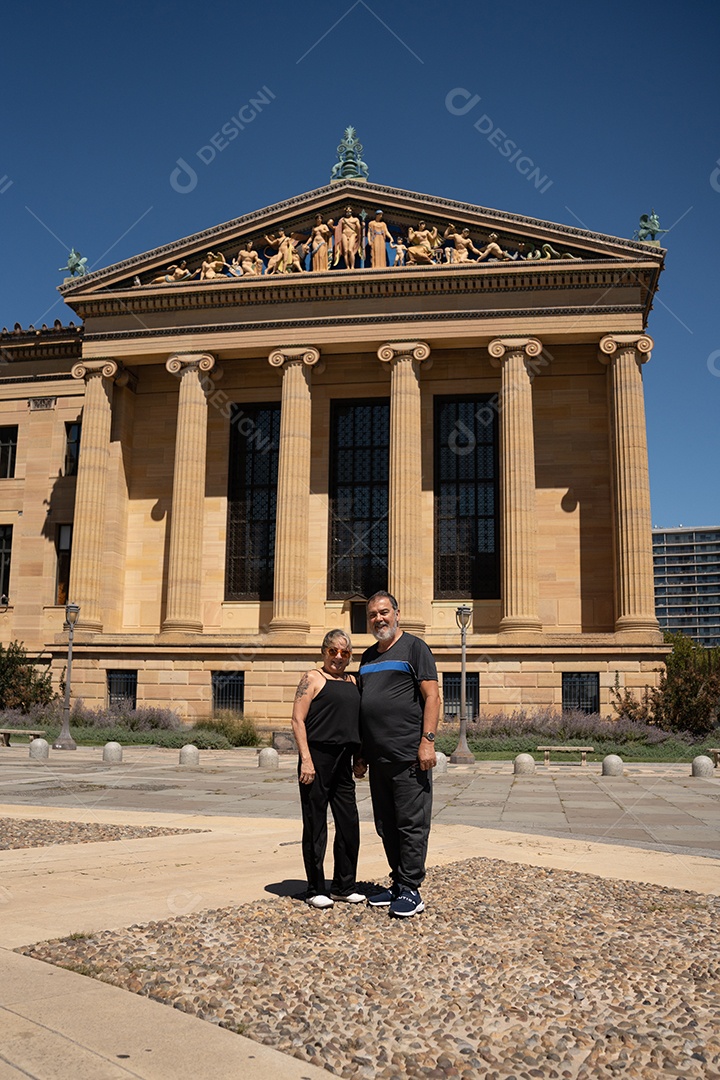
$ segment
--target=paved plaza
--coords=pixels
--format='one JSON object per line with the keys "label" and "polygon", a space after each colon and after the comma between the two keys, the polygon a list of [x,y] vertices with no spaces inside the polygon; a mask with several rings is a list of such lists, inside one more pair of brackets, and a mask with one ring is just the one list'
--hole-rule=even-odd
{"label": "paved plaza", "polygon": [[[29,828],[34,846],[0,850],[0,973],[3,1038],[0,1048],[0,1079],[22,1076],[53,1080],[232,1076],[241,1068],[245,1077],[328,1077],[318,1064],[304,1061],[149,999],[17,953],[12,950],[68,935],[84,935],[158,920],[199,918],[215,909],[266,901],[285,905],[303,889],[299,810],[294,757],[281,757],[278,771],[260,770],[255,751],[205,752],[198,768],[179,766],[177,751],[128,747],[122,765],[104,766],[100,749],[82,748],[73,753],[53,753],[46,764],[31,762],[25,744],[0,749],[0,813],[6,837]],[[425,922],[433,918],[433,881],[439,898],[454,865],[470,859],[495,860],[526,875],[528,867],[596,876],[599,881],[648,883],[659,891],[678,889],[714,897],[720,892],[720,778],[692,779],[689,765],[627,765],[623,777],[602,777],[599,764],[538,764],[535,775],[514,777],[510,761],[457,766],[436,777],[434,814]],[[359,875],[364,882],[383,881],[387,866],[373,827],[367,781],[357,784],[363,839]],[[147,828],[178,830],[165,835],[117,836],[111,831]],[[64,823],[75,823],[66,842],[58,842]],[[84,842],[79,842],[81,822],[89,829]]]}

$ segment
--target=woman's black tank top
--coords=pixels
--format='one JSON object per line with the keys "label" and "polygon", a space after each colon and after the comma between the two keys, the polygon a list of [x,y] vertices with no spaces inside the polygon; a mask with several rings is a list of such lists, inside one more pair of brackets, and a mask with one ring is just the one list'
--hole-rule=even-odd
{"label": "woman's black tank top", "polygon": [[325,684],[311,702],[305,722],[308,741],[317,743],[346,744],[360,744],[359,719],[360,697],[357,685],[353,681],[329,679],[325,678]]}

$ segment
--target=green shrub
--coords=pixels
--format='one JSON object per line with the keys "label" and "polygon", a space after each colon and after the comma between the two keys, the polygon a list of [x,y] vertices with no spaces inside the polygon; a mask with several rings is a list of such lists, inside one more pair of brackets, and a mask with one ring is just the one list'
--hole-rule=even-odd
{"label": "green shrub", "polygon": [[33,663],[28,658],[23,644],[16,641],[8,644],[6,648],[0,645],[0,709],[20,710],[24,715],[36,704],[45,705],[52,701],[54,693],[50,674],[37,671]]}
{"label": "green shrub", "polygon": [[224,710],[216,713],[213,717],[196,721],[192,730],[218,733],[226,738],[230,746],[239,747],[255,747],[259,745],[261,740],[254,720],[241,713],[230,710]]}
{"label": "green shrub", "polygon": [[[118,742],[123,746],[148,746],[164,748],[179,749],[185,745],[192,744],[201,750],[227,750],[231,748],[229,742],[222,734],[202,731],[186,728],[182,731],[157,730],[153,731],[132,731],[123,727],[75,726],[71,721],[71,734],[76,744],[84,746],[101,746],[110,741]],[[60,727],[56,725],[47,728],[46,739],[52,744],[59,734]]]}

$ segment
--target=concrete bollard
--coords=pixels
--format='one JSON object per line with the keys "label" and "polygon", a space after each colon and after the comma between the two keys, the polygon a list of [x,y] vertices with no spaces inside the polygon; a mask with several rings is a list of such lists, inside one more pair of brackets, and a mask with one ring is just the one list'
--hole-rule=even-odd
{"label": "concrete bollard", "polygon": [[123,752],[121,744],[113,741],[108,741],[103,748],[103,762],[107,764],[118,764],[122,762]]}
{"label": "concrete bollard", "polygon": [[530,753],[521,753],[516,756],[514,760],[514,775],[531,775],[535,773],[535,759]]}
{"label": "concrete bollard", "polygon": [[694,758],[692,762],[692,768],[691,773],[692,777],[709,778],[713,778],[714,767],[712,759],[704,755],[699,755]]}
{"label": "concrete bollard", "polygon": [[279,756],[278,751],[271,747],[265,747],[259,752],[258,759],[258,764],[260,768],[271,769],[279,769]]}
{"label": "concrete bollard", "polygon": [[623,776],[624,764],[621,757],[612,753],[604,757],[602,764],[602,776]]}
{"label": "concrete bollard", "polygon": [[49,744],[44,738],[36,738],[31,740],[29,748],[29,757],[34,760],[41,761],[47,761],[49,756]]}
{"label": "concrete bollard", "polygon": [[436,751],[436,755],[437,763],[433,771],[435,775],[441,775],[448,772],[448,759],[446,755],[440,751]]}
{"label": "concrete bollard", "polygon": [[180,749],[179,762],[182,765],[195,766],[199,765],[199,751],[197,747],[192,744],[187,744]]}

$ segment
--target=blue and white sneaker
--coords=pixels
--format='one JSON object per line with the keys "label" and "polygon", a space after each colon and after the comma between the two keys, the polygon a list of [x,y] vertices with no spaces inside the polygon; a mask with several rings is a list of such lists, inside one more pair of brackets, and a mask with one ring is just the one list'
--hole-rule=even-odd
{"label": "blue and white sneaker", "polygon": [[404,886],[400,890],[399,894],[390,904],[390,914],[394,916],[405,917],[410,917],[424,910],[424,904],[419,892]]}
{"label": "blue and white sneaker", "polygon": [[369,906],[377,907],[390,906],[393,901],[398,897],[400,890],[398,886],[393,884],[390,888],[381,891],[369,897],[368,902]]}

